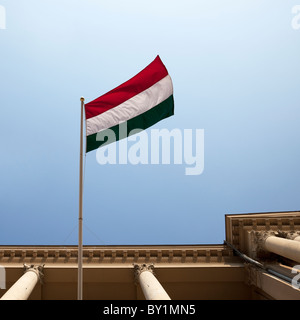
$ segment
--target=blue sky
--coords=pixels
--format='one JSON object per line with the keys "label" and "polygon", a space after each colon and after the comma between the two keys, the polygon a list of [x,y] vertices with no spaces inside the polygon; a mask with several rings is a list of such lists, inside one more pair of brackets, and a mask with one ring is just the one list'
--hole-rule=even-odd
{"label": "blue sky", "polygon": [[175,105],[175,115],[155,125],[156,129],[204,129],[205,153],[204,171],[201,175],[190,176],[184,175],[185,165],[98,165],[95,151],[86,155],[84,189],[84,244],[193,244],[222,243],[225,237],[225,214],[299,210],[300,108],[299,88],[300,82],[300,29],[292,28],[293,8],[299,1],[216,0],[196,1],[116,1],[38,0],[18,1],[0,0],[0,6],[5,7],[6,29],[0,29],[0,145],[0,177],[0,244],[57,245],[77,244],[80,105],[81,95],[88,102],[126,81],[146,66],[159,54],[173,80]]}

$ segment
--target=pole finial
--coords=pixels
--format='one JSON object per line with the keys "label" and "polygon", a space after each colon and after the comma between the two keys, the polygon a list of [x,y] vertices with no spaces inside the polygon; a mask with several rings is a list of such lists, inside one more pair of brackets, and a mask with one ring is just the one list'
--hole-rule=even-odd
{"label": "pole finial", "polygon": [[84,97],[81,97],[80,100],[81,101],[83,102],[84,101]]}

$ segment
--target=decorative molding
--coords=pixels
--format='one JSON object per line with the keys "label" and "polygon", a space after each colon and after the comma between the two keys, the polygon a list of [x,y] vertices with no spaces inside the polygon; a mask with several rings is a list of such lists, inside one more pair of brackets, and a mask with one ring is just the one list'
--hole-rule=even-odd
{"label": "decorative molding", "polygon": [[[91,247],[87,246],[83,249],[83,258],[86,263],[100,263],[98,261],[110,263],[147,263],[150,261],[157,263],[193,263],[204,262],[208,263],[213,261],[218,262],[224,261],[232,257],[232,252],[227,246],[222,244],[218,245],[202,245],[180,246],[131,246],[111,246],[95,246]],[[0,246],[0,263],[12,262],[32,264],[51,263],[76,263],[78,258],[78,252],[77,247],[73,246],[62,247],[50,246]]]}

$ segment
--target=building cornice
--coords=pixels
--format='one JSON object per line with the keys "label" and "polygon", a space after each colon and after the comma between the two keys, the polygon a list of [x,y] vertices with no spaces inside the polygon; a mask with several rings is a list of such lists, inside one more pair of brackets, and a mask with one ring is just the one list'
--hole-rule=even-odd
{"label": "building cornice", "polygon": [[[153,245],[149,246],[83,246],[83,258],[86,263],[103,262],[135,263],[143,261],[162,262],[181,262],[204,261],[211,262],[209,261],[221,262],[233,256],[231,249],[224,245],[160,245],[156,246]],[[0,262],[16,262],[45,263],[49,262],[54,263],[59,261],[72,262],[77,261],[78,249],[76,246],[0,246]]]}
{"label": "building cornice", "polygon": [[258,232],[264,231],[269,232],[269,231],[274,232],[291,232],[300,231],[300,211],[286,211],[284,212],[269,212],[245,214],[226,214],[225,216],[226,240],[237,248],[242,249],[244,246],[243,240],[245,232],[251,232],[249,231]]}

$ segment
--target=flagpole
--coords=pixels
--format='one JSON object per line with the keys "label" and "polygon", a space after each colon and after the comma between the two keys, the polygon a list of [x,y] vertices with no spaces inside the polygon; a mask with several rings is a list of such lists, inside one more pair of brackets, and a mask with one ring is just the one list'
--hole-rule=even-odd
{"label": "flagpole", "polygon": [[82,300],[83,298],[83,279],[82,262],[83,258],[82,247],[82,227],[83,217],[82,213],[83,201],[83,122],[84,102],[84,98],[82,97],[80,98],[81,104],[81,113],[80,136],[80,157],[79,180],[79,219],[78,242],[78,294],[78,300]]}

